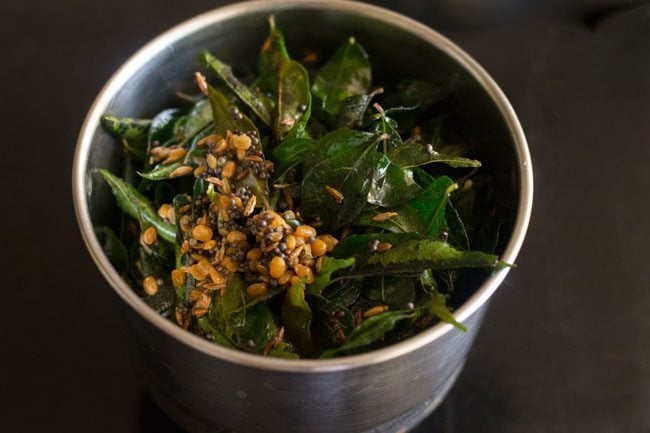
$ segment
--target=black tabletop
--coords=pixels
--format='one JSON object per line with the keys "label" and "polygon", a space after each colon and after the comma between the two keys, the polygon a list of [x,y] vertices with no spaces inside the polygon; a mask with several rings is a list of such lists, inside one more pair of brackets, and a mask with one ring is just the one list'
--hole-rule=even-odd
{"label": "black tabletop", "polygon": [[[380,3],[414,17],[445,33],[471,54],[490,72],[511,100],[526,130],[535,168],[535,201],[531,227],[517,265],[495,296],[466,368],[445,402],[416,432],[464,433],[577,432],[650,433],[650,208],[648,192],[650,185],[650,6],[603,0],[559,2],[493,0],[440,2],[385,0]],[[0,7],[2,145],[0,178],[4,184],[2,266],[0,378],[0,424],[6,432],[179,432],[178,428],[148,399],[130,365],[108,287],[91,261],[76,226],[71,199],[70,176],[74,144],[84,116],[98,90],[118,66],[148,40],[174,24],[225,2],[198,0],[55,0],[4,3]]]}

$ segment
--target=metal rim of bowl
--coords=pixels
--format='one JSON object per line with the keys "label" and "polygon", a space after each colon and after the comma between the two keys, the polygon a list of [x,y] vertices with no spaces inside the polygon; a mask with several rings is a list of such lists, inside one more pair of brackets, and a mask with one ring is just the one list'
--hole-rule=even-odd
{"label": "metal rim of bowl", "polygon": [[[408,32],[439,48],[465,68],[485,90],[497,106],[513,138],[519,163],[520,193],[517,215],[512,236],[500,259],[513,264],[525,238],[532,209],[533,187],[532,163],[524,133],[513,108],[499,87],[483,68],[470,56],[448,39],[422,23],[382,7],[346,0],[254,0],[230,5],[209,11],[182,22],[152,40],[128,59],[104,86],[90,108],[80,132],[75,151],[72,182],[75,211],[84,241],[96,265],[121,299],[142,316],[163,332],[197,350],[228,362],[260,369],[293,372],[328,372],[350,369],[387,361],[417,349],[437,339],[454,329],[451,325],[441,322],[404,341],[383,348],[360,354],[326,360],[310,359],[291,360],[267,357],[234,350],[219,346],[183,329],[157,313],[146,304],[118,274],[107,259],[95,235],[89,211],[86,191],[88,158],[94,132],[99,124],[100,117],[116,92],[136,70],[174,41],[216,22],[261,8],[271,11],[295,8],[316,8],[355,14],[379,20]],[[457,321],[463,322],[489,299],[509,272],[509,267],[495,272],[487,278],[470,298],[453,313]]]}

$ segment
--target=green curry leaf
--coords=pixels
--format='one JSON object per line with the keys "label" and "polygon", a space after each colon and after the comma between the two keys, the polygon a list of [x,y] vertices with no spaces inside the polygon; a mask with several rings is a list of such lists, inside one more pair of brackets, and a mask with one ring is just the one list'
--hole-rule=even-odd
{"label": "green curry leaf", "polygon": [[272,125],[272,111],[269,101],[263,95],[254,93],[250,88],[239,81],[234,75],[231,67],[220,60],[205,50],[201,54],[199,60],[220,77],[249,108],[269,127]]}
{"label": "green curry leaf", "polygon": [[164,222],[153,208],[149,200],[131,185],[104,169],[99,169],[98,172],[110,186],[118,204],[122,211],[139,221],[144,226],[152,226],[156,228],[158,235],[169,242],[174,243],[176,236],[176,230],[175,226]]}
{"label": "green curry leaf", "polygon": [[311,329],[312,313],[310,308],[305,299],[305,278],[302,279],[288,288],[281,311],[282,321],[288,338],[301,355],[313,355],[315,350],[311,335]]}
{"label": "green curry leaf", "polygon": [[321,110],[330,115],[334,116],[339,112],[342,101],[351,96],[367,94],[371,81],[371,66],[366,52],[363,48],[354,38],[350,38],[347,42],[336,51],[332,57],[322,68],[315,77],[312,92]]}
{"label": "green curry leaf", "polygon": [[313,294],[320,294],[325,287],[329,284],[332,274],[339,270],[347,268],[353,265],[355,261],[355,258],[338,259],[327,256],[324,257],[321,270],[315,278],[313,283],[307,286],[308,293]]}
{"label": "green curry leaf", "polygon": [[[342,129],[330,133],[318,140],[314,147],[314,151],[307,155],[304,162],[301,198],[302,213],[311,218],[318,216],[322,219],[325,229],[333,230],[354,220],[363,211],[360,203],[364,202],[371,187],[378,136],[373,134]],[[328,192],[329,188],[337,190],[343,197],[338,200]]]}
{"label": "green curry leaf", "polygon": [[378,314],[367,319],[357,326],[354,330],[348,337],[347,341],[337,349],[328,350],[321,354],[320,358],[331,358],[342,354],[346,354],[358,349],[368,346],[377,341],[387,333],[393,330],[398,322],[409,319],[415,319],[416,313],[411,310],[397,310]]}

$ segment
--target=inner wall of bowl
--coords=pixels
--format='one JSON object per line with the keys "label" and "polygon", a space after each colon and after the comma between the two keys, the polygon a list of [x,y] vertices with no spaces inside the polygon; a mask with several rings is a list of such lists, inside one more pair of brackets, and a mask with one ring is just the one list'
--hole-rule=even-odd
{"label": "inner wall of bowl", "polygon": [[[516,214],[519,194],[518,165],[513,141],[505,122],[495,104],[474,77],[445,52],[405,30],[375,19],[348,13],[296,8],[285,10],[274,10],[270,5],[268,10],[252,11],[245,19],[239,18],[228,19],[204,27],[164,47],[127,80],[108,105],[106,111],[112,115],[149,118],[164,108],[180,105],[175,91],[196,92],[192,74],[199,68],[196,58],[206,48],[226,62],[234,66],[237,73],[244,76],[254,73],[257,55],[268,30],[268,15],[273,13],[280,28],[284,31],[288,49],[293,58],[300,59],[308,52],[315,51],[325,60],[351,35],[367,49],[372,63],[375,85],[392,84],[401,79],[410,78],[441,82],[456,80],[457,89],[444,105],[446,118],[463,137],[475,147],[471,156],[482,160],[481,173],[492,173],[497,183],[497,190],[507,199],[499,201],[497,212],[503,221],[496,251],[500,252],[509,240]],[[94,137],[94,145],[90,152],[88,169],[105,167],[120,174],[123,164],[121,150],[113,138],[97,127]],[[95,225],[110,224],[115,218],[117,210],[107,185],[95,180],[94,188],[89,188],[90,214]],[[485,273],[474,275],[471,289],[461,290],[454,303],[462,303],[477,288]]]}

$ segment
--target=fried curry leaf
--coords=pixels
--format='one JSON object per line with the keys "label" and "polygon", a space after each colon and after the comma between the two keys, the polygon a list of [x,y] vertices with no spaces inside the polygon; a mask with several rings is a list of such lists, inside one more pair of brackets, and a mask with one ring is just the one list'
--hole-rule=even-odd
{"label": "fried curry leaf", "polygon": [[385,154],[377,152],[375,155],[375,165],[373,173],[372,182],[367,198],[368,203],[378,206],[388,207],[397,205],[410,199],[416,195],[421,189],[418,184],[414,181],[412,173],[408,170],[403,169],[393,163]]}
{"label": "fried curry leaf", "polygon": [[380,339],[388,332],[392,331],[398,322],[409,319],[414,319],[417,313],[412,310],[397,310],[378,314],[368,318],[358,325],[348,337],[346,342],[338,348],[326,351],[319,357],[323,359],[349,353],[353,351],[370,345]]}
{"label": "fried curry leaf", "polygon": [[131,185],[104,169],[100,169],[96,171],[101,175],[111,188],[118,204],[122,211],[139,221],[144,226],[152,226],[156,228],[159,236],[168,241],[174,243],[176,235],[176,227],[165,222],[157,213],[153,208],[148,198],[141,194]]}
{"label": "fried curry leaf", "polygon": [[340,110],[342,102],[350,96],[367,94],[371,81],[371,67],[366,50],[351,37],[347,42],[336,51],[332,57],[315,76],[312,92],[320,109],[326,113],[333,116],[337,115]]}
{"label": "fried curry leaf", "polygon": [[[320,217],[325,230],[334,230],[354,220],[363,211],[360,203],[364,202],[371,187],[378,136],[368,133],[342,129],[330,133],[318,140],[314,147],[314,151],[307,155],[304,162],[301,198],[302,212],[309,218]],[[341,196],[332,194],[332,190],[338,191]]]}
{"label": "fried curry leaf", "polygon": [[245,294],[246,284],[239,274],[230,275],[227,286],[223,295],[214,297],[209,316],[210,323],[214,329],[218,330],[222,336],[241,350],[257,353],[261,352],[265,345],[277,332],[277,326],[270,311],[265,303],[257,303],[245,309],[247,303]]}
{"label": "fried curry leaf", "polygon": [[333,123],[334,127],[338,128],[341,127],[358,128],[363,125],[364,116],[374,95],[370,94],[368,95],[364,94],[362,95],[355,95],[345,98],[341,103],[339,111]]}
{"label": "fried curry leaf", "polygon": [[272,155],[277,165],[277,172],[283,172],[283,167],[285,168],[295,164],[301,161],[306,153],[310,151],[314,146],[315,140],[307,138],[290,138],[283,141],[272,150]]}
{"label": "fried curry leaf", "polygon": [[307,136],[306,131],[306,126],[311,114],[311,110],[312,98],[309,86],[309,76],[305,68],[298,62],[291,60],[286,60],[281,63],[277,92],[277,97],[274,126],[275,139],[280,140],[286,137],[290,137],[303,138]]}
{"label": "fried curry leaf", "polygon": [[182,110],[175,108],[171,108],[162,111],[153,118],[148,133],[148,151],[157,144],[158,145],[166,145],[176,141],[175,130],[175,125],[182,117]]}
{"label": "fried curry leaf", "polygon": [[215,129],[215,133],[225,137],[227,131],[233,131],[237,130],[245,132],[254,131],[254,135],[259,138],[260,136],[254,124],[249,118],[239,111],[236,105],[230,103],[224,95],[212,86],[208,86],[208,97],[212,111]]}
{"label": "fried curry leaf", "polygon": [[431,149],[427,150],[426,145],[416,142],[406,142],[390,150],[388,156],[393,163],[403,168],[417,167],[431,163],[443,163],[455,168],[462,167],[481,167],[480,161],[451,155],[442,154],[435,150]]}
{"label": "fried curry leaf", "polygon": [[208,126],[213,120],[212,109],[210,103],[207,99],[201,99],[191,109],[188,114],[183,117],[182,122],[182,131],[178,132],[179,137],[182,145],[193,139],[197,134]]}
{"label": "fried curry leaf", "polygon": [[198,59],[220,77],[239,98],[268,126],[272,127],[272,111],[270,103],[264,95],[256,94],[247,86],[239,81],[234,75],[231,67],[224,63],[207,51],[203,51]]}
{"label": "fried curry leaf", "polygon": [[326,349],[333,348],[339,345],[354,328],[354,318],[349,309],[318,295],[308,295],[307,300],[313,312],[314,318],[312,328],[313,339],[321,350]]}
{"label": "fried curry leaf", "polygon": [[311,329],[312,313],[310,308],[305,299],[305,277],[291,286],[287,290],[281,312],[282,322],[285,328],[287,336],[300,355],[314,355],[315,349],[311,336]]}
{"label": "fried curry leaf", "polygon": [[197,322],[200,328],[208,339],[216,344],[232,349],[236,349],[236,346],[224,335],[222,331],[213,325],[213,324],[207,316],[203,316],[199,318],[198,317]]}
{"label": "fried curry leaf", "polygon": [[158,291],[153,295],[143,294],[143,300],[156,311],[160,313],[168,312],[173,306],[175,298],[175,291],[169,273],[164,265],[157,260],[155,256],[147,253],[143,247],[138,248],[139,254],[139,259],[142,271],[142,277],[154,277],[158,284]]}
{"label": "fried curry leaf", "polygon": [[418,233],[409,232],[407,233],[378,233],[362,235],[353,235],[346,238],[337,243],[332,252],[332,256],[336,258],[345,258],[361,254],[361,256],[370,252],[369,247],[370,242],[376,240],[383,242],[389,243],[394,246],[407,241],[412,240],[416,241],[430,239],[428,236]]}
{"label": "fried curry leaf", "polygon": [[128,252],[124,244],[114,232],[106,226],[95,227],[95,232],[102,246],[104,252],[113,266],[118,272],[121,275],[125,275],[129,267],[129,259]]}
{"label": "fried curry leaf", "polygon": [[355,258],[338,259],[327,256],[324,257],[321,270],[315,278],[313,283],[307,286],[307,292],[311,294],[320,294],[325,287],[329,284],[332,274],[339,270],[347,268],[353,265],[355,261]]}
{"label": "fried curry leaf", "polygon": [[426,308],[430,314],[445,322],[450,324],[454,326],[460,330],[466,332],[467,328],[463,324],[456,321],[453,315],[449,309],[446,304],[446,299],[445,295],[436,292],[430,295],[432,296],[426,302]]}
{"label": "fried curry leaf", "polygon": [[272,15],[269,19],[269,34],[263,44],[259,54],[257,66],[258,78],[256,81],[257,86],[264,92],[276,92],[277,88],[278,75],[282,62],[290,59],[289,55],[287,51],[284,37],[281,31],[276,25],[274,17]]}
{"label": "fried curry leaf", "polygon": [[365,261],[360,263],[356,270],[357,274],[372,274],[378,272],[391,273],[408,273],[421,272],[428,269],[440,270],[445,269],[474,268],[492,268],[498,265],[498,256],[477,251],[461,251],[454,248],[446,242],[436,240],[427,239],[423,240],[409,240],[399,244],[386,251],[370,255]]}
{"label": "fried curry leaf", "polygon": [[426,233],[435,237],[439,236],[447,227],[445,219],[446,211],[446,207],[451,193],[458,188],[457,184],[447,176],[441,176],[437,178],[420,194],[409,201],[409,205],[413,207],[419,214],[425,226]]}
{"label": "fried curry leaf", "polygon": [[143,162],[146,158],[147,146],[147,136],[151,120],[147,119],[121,118],[109,115],[103,115],[100,120],[102,125],[105,130],[122,139],[125,153],[127,157],[137,161]]}
{"label": "fried curry leaf", "polygon": [[382,276],[367,278],[366,285],[370,285],[365,295],[369,300],[378,302],[390,306],[391,309],[404,309],[414,306],[410,305],[415,299],[415,287],[412,278],[397,276]]}

